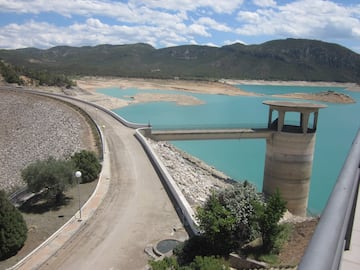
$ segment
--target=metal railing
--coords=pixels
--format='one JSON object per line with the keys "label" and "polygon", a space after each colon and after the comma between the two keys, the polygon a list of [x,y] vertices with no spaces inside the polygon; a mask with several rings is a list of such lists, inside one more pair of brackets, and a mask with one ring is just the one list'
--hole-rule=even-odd
{"label": "metal railing", "polygon": [[357,199],[357,192],[359,187],[360,165],[360,131],[359,129],[346,160],[320,219],[315,231],[298,268],[300,270],[307,270],[311,269],[322,270],[334,270],[340,268],[341,260],[344,250],[349,248],[350,244],[352,227]]}

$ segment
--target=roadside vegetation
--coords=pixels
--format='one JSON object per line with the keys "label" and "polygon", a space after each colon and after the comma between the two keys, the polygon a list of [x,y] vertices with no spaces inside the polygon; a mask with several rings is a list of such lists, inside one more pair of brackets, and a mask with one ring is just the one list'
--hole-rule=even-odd
{"label": "roadside vegetation", "polygon": [[[277,260],[277,255],[280,251],[288,236],[291,228],[285,225],[279,224],[280,219],[286,211],[285,202],[278,191],[266,200],[261,195],[256,192],[256,187],[247,182],[243,182],[211,195],[202,207],[197,209],[197,216],[199,223],[199,227],[202,233],[189,239],[174,249],[174,258],[170,259],[166,259],[166,262],[151,262],[150,264],[153,270],[166,269],[227,269],[225,262],[231,252],[237,253],[241,256],[248,256],[259,260],[263,260],[271,264],[276,264]],[[207,261],[214,260],[212,264],[215,268],[191,268],[195,261]],[[217,267],[215,262],[220,263]]]}

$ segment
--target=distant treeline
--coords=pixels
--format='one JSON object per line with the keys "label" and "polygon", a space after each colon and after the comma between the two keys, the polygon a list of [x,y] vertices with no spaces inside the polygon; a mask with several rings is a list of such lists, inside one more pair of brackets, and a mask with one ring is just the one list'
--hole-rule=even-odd
{"label": "distant treeline", "polygon": [[27,68],[21,67],[6,63],[0,59],[0,72],[4,79],[8,83],[15,83],[19,85],[31,84],[32,85],[50,86],[54,86],[70,88],[71,86],[75,86],[75,82],[73,81],[63,74],[58,74],[52,73],[45,71],[40,71],[38,70],[34,71]]}
{"label": "distant treeline", "polygon": [[[239,43],[218,47],[195,45],[187,45],[163,48],[158,49],[144,43],[121,45],[102,44],[104,45],[78,47],[60,46],[47,49],[28,48],[12,50],[0,50],[0,58],[13,65],[26,68],[33,71],[30,75],[37,78],[41,84],[46,76],[48,83],[58,83],[58,78],[63,82],[64,77],[57,75],[52,79],[53,74],[63,74],[69,76],[85,75],[154,78],[171,78],[205,80],[236,79],[292,81],[296,80],[313,81],[360,82],[360,55],[340,45],[316,40],[298,39],[286,39],[266,42],[258,45],[245,45]],[[52,74],[44,73],[43,69]]]}

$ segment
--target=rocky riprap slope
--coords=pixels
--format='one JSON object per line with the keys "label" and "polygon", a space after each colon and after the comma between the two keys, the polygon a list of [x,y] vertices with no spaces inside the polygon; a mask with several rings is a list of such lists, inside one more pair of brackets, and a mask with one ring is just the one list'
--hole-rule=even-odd
{"label": "rocky riprap slope", "polygon": [[25,185],[21,177],[21,170],[27,166],[28,164],[37,160],[42,160],[52,156],[56,158],[63,158],[68,157],[77,151],[87,148],[84,138],[88,136],[89,127],[84,117],[72,108],[62,102],[49,98],[31,94],[23,91],[0,90],[0,165],[0,189],[10,191]]}
{"label": "rocky riprap slope", "polygon": [[149,140],[150,145],[167,169],[187,200],[194,209],[198,206],[202,205],[213,191],[216,190],[222,189],[234,183],[229,177],[213,168],[202,161],[180,150],[167,142],[157,142]]}

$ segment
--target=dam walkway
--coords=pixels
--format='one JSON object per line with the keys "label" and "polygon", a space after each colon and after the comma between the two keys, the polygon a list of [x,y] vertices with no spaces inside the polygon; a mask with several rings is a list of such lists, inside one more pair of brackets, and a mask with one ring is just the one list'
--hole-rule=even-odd
{"label": "dam walkway", "polygon": [[186,140],[207,140],[240,139],[265,139],[269,137],[274,131],[267,128],[239,128],[237,129],[194,129],[190,130],[186,129],[172,130],[153,130],[149,129],[146,136],[156,141],[163,141]]}

